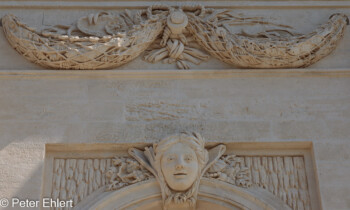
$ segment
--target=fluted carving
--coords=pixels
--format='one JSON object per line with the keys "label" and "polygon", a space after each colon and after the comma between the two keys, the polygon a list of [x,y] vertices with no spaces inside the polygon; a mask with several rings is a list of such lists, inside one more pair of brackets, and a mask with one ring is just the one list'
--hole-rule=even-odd
{"label": "fluted carving", "polygon": [[52,195],[51,193],[53,199],[69,200],[73,200],[73,206],[74,206],[96,190],[108,184],[108,180],[107,180],[105,175],[107,170],[111,164],[111,159],[54,159],[54,168],[52,190]]}
{"label": "fluted carving", "polygon": [[245,156],[244,160],[246,167],[250,169],[250,173],[252,184],[269,191],[281,199],[293,209],[311,209],[308,188],[304,158],[300,156],[275,156],[271,157],[267,156],[255,157]]}

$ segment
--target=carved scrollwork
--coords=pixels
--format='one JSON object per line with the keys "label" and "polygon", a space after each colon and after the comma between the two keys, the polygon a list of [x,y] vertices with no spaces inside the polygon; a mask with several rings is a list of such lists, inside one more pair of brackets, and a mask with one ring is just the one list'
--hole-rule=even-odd
{"label": "carved scrollwork", "polygon": [[[198,64],[209,59],[209,55],[201,50],[203,49],[211,55],[224,62],[236,66],[246,68],[296,68],[309,66],[331,53],[344,34],[346,25],[350,22],[345,14],[333,14],[328,22],[308,34],[300,34],[290,31],[291,27],[270,22],[264,18],[256,17],[245,17],[234,15],[231,10],[210,9],[200,5],[173,7],[162,5],[153,5],[146,10],[126,11],[115,15],[105,12],[90,15],[80,18],[75,24],[68,26],[59,25],[50,27],[40,31],[27,26],[12,15],[7,15],[2,18],[3,29],[10,44],[21,54],[31,61],[43,66],[58,69],[105,69],[117,67],[129,62],[139,56],[142,52],[146,51],[143,57],[145,61],[153,63],[160,61],[170,64],[176,63],[178,69],[190,69],[190,63]],[[229,28],[238,25],[256,25],[261,24],[275,26],[276,30],[269,30],[254,34],[249,34],[243,31],[237,34],[231,33]]]}
{"label": "carved scrollwork", "polygon": [[112,166],[107,170],[106,175],[107,178],[109,183],[107,187],[107,190],[116,190],[129,185],[132,184],[142,181],[147,180],[151,177],[155,177],[138,162],[135,159],[127,157],[116,157],[112,159]]}
{"label": "carved scrollwork", "polygon": [[224,156],[223,156],[208,169],[204,176],[205,177],[222,181],[241,187],[250,187],[252,184],[250,176],[250,169],[247,167],[245,167],[244,158],[240,157],[236,157],[235,155],[226,155]]}

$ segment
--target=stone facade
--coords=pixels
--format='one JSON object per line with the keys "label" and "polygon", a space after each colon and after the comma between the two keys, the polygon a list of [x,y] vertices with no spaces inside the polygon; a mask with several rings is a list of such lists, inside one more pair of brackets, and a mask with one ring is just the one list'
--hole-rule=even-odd
{"label": "stone facade", "polygon": [[[46,189],[48,183],[54,183],[47,174],[49,167],[61,167],[59,162],[71,162],[67,158],[86,161],[101,179],[92,183],[91,190],[108,183],[102,174],[107,168],[102,162],[96,163],[95,157],[111,159],[116,153],[126,155],[128,147],[144,148],[170,135],[184,131],[198,131],[206,140],[209,147],[222,143],[228,145],[228,150],[240,157],[259,155],[259,169],[272,153],[286,161],[296,156],[292,151],[303,151],[310,160],[304,169],[313,171],[314,175],[309,189],[313,190],[311,201],[321,209],[349,209],[350,181],[348,177],[350,165],[349,139],[350,135],[350,73],[349,66],[350,32],[348,27],[341,42],[332,53],[315,64],[303,69],[238,69],[213,58],[189,70],[176,70],[177,66],[160,63],[150,65],[139,57],[129,63],[112,70],[86,71],[66,71],[47,70],[24,59],[8,43],[3,32],[0,34],[0,197],[38,200],[45,195],[56,195],[55,188]],[[327,21],[330,15],[336,13],[350,14],[350,4],[346,1],[214,1],[202,1],[204,7],[229,8],[249,16],[263,16],[281,24],[291,25],[299,33],[307,33]],[[21,18],[30,26],[69,24],[81,17],[104,10],[117,13],[126,7],[133,9],[146,8],[155,3],[143,1],[128,2],[54,1],[0,1],[0,16],[11,13]],[[252,178],[252,182],[284,201],[283,194],[276,194],[273,188]],[[51,157],[57,158],[52,166],[47,160]],[[254,26],[246,32],[255,33]],[[205,181],[204,185],[210,189],[210,183]],[[307,205],[308,201],[297,198]],[[68,188],[67,195],[74,189]],[[284,147],[289,151],[282,153]],[[171,6],[177,3],[167,2]]]}

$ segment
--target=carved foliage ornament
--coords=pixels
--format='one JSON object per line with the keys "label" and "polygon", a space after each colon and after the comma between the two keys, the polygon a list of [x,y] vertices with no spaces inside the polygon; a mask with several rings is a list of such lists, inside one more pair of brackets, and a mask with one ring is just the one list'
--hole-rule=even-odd
{"label": "carved foliage ornament", "polygon": [[[271,23],[260,17],[246,17],[233,15],[233,11],[207,8],[201,5],[173,7],[162,5],[154,5],[145,10],[125,11],[115,15],[105,12],[90,15],[80,18],[75,24],[67,26],[61,25],[54,26],[41,30],[37,30],[26,25],[13,15],[7,15],[2,18],[3,29],[10,44],[21,54],[29,60],[45,67],[57,69],[110,69],[127,63],[139,56],[142,52],[146,51],[143,56],[145,61],[153,63],[161,61],[170,64],[175,63],[179,69],[190,69],[190,63],[198,64],[209,59],[209,54],[226,63],[243,68],[295,68],[309,66],[326,56],[334,50],[338,41],[343,37],[346,25],[350,22],[345,14],[333,14],[328,22],[308,34],[299,34],[288,31],[292,27]],[[229,27],[236,25],[255,25],[262,24],[276,26],[276,30],[265,31],[257,34],[248,34],[244,32],[237,34],[230,33]]]}
{"label": "carved foliage ornament", "polygon": [[235,185],[242,187],[249,187],[251,184],[249,169],[242,164],[243,159],[235,157],[234,155],[222,156],[227,148],[223,145],[219,145],[209,150],[204,147],[205,143],[204,139],[197,133],[188,134],[185,133],[165,138],[158,143],[141,150],[134,148],[129,149],[129,153],[134,159],[127,157],[117,157],[113,159],[113,166],[108,170],[107,175],[109,182],[106,190],[115,190],[134,183],[146,180],[154,176],[159,184],[161,189],[164,209],[175,208],[195,208],[196,204],[199,185],[202,177],[220,180]]}

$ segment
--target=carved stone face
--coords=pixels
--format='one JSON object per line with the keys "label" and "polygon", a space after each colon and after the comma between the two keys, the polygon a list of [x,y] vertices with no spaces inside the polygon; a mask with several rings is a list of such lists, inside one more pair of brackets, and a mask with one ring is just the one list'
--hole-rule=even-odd
{"label": "carved stone face", "polygon": [[163,153],[161,160],[161,169],[164,176],[166,182],[171,189],[177,191],[184,191],[189,189],[195,181],[197,179],[199,167],[196,154],[190,147],[183,143],[176,143],[170,147],[167,151]]}

